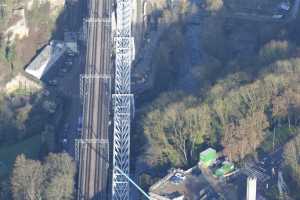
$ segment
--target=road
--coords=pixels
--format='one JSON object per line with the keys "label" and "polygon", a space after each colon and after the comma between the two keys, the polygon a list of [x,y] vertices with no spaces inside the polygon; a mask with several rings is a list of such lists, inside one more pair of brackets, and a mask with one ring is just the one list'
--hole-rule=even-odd
{"label": "road", "polygon": [[291,19],[295,19],[297,16],[299,11],[300,1],[300,0],[296,0],[292,9],[291,14]]}
{"label": "road", "polygon": [[[291,10],[290,9],[289,14],[286,15],[286,17],[281,18],[277,19],[272,17],[274,16],[270,15],[264,15],[252,14],[244,12],[236,12],[228,16],[230,17],[242,19],[247,20],[251,20],[261,22],[276,22],[280,23],[285,22],[285,23],[289,22],[293,20],[297,17],[299,10],[300,4],[300,0],[295,0],[294,5],[293,3]],[[274,14],[276,14],[275,12]]]}
{"label": "road", "polygon": [[109,119],[110,115],[109,111],[110,105],[110,79],[100,77],[103,75],[110,75],[111,73],[110,57],[111,51],[111,24],[103,20],[110,16],[111,10],[111,4],[110,0],[88,0],[88,15],[87,44],[86,57],[85,74],[90,76],[90,78],[86,78],[84,82],[85,88],[83,102],[83,126],[81,138],[87,142],[80,145],[79,176],[77,200],[84,200],[91,199],[96,200],[100,199],[102,200],[107,199],[108,189],[108,155]]}
{"label": "road", "polygon": [[[66,97],[64,104],[64,115],[62,120],[57,128],[59,145],[63,150],[67,152],[73,157],[75,157],[74,153],[75,139],[79,136],[77,131],[78,125],[78,117],[81,111],[81,107],[79,91],[79,74],[83,73],[85,61],[84,54],[85,56],[84,48],[79,48],[81,52],[79,56],[72,56],[64,55],[47,74],[45,81],[47,82],[50,80],[57,80],[58,83],[57,86],[52,86],[47,88],[54,93],[57,93],[65,97]],[[81,0],[75,3],[68,0],[65,7],[64,14],[65,19],[64,20],[65,23],[60,27],[59,31],[61,35],[65,31],[77,32],[82,23],[80,23],[85,13],[86,4],[85,0]],[[60,73],[60,68],[64,68],[68,69],[66,73]],[[67,59],[72,61],[72,65],[66,65],[66,61]]]}

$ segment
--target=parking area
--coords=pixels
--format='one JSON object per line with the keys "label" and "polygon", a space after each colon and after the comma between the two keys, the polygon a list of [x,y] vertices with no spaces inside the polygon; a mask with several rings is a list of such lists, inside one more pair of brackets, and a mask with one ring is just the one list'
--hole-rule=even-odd
{"label": "parking area", "polygon": [[53,95],[58,95],[64,97],[64,117],[57,128],[57,133],[58,139],[61,149],[67,152],[74,157],[74,144],[75,138],[80,137],[81,128],[80,127],[81,121],[80,117],[82,112],[80,100],[80,74],[83,73],[84,67],[84,60],[82,55],[79,55],[69,51],[66,51],[64,55],[56,62],[42,79],[46,87],[45,88]]}
{"label": "parking area", "polygon": [[78,65],[80,57],[79,56],[72,53],[66,52],[53,66],[49,71],[43,78],[42,81],[44,82],[48,89],[53,90],[59,90],[65,94],[66,95],[70,95],[71,93],[69,92],[76,93],[75,90],[77,88],[73,87],[76,86],[74,83],[70,85],[70,80],[74,80],[78,75],[78,81],[79,79],[79,72],[81,67]]}
{"label": "parking area", "polygon": [[218,196],[210,186],[209,184],[203,176],[199,168],[196,167],[189,172],[187,173],[182,171],[176,171],[170,174],[168,180],[162,181],[160,185],[151,191],[152,194],[155,194],[163,197],[173,199],[176,195],[180,197],[180,195],[186,199],[190,200],[203,198],[204,199],[217,199]]}

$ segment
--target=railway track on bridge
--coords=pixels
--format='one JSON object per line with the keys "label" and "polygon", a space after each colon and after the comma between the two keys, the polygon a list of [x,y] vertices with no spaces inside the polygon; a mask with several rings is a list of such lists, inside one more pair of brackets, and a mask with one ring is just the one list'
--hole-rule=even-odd
{"label": "railway track on bridge", "polygon": [[83,98],[83,127],[81,137],[81,141],[85,141],[79,145],[79,167],[77,199],[80,200],[87,200],[91,199],[96,200],[106,200],[108,191],[108,164],[109,145],[108,141],[109,137],[109,119],[110,115],[109,111],[111,99],[110,77],[111,73],[111,62],[110,58],[111,52],[111,25],[107,26],[107,20],[101,20],[110,17],[111,9],[111,0],[89,0],[88,5],[89,11],[87,23],[87,40],[86,63],[85,69],[86,79],[84,82],[86,85]]}

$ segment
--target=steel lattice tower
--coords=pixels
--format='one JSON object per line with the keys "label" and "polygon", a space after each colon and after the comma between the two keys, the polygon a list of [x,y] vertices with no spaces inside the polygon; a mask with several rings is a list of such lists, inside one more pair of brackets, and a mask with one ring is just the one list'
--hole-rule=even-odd
{"label": "steel lattice tower", "polygon": [[133,96],[130,89],[131,79],[131,64],[133,59],[134,41],[133,37],[131,37],[131,26],[132,4],[131,0],[117,0],[117,8],[116,13],[117,19],[116,34],[114,39],[115,51],[116,55],[115,62],[115,90],[113,95],[114,123],[113,154],[113,169],[112,192],[112,200],[129,200],[129,182],[124,175],[123,176],[117,168],[121,169],[125,174],[129,176],[130,144],[130,130],[131,114],[133,102]]}

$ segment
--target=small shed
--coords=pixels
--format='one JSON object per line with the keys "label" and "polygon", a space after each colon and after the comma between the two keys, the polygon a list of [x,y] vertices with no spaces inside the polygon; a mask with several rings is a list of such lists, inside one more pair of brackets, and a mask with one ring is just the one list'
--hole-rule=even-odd
{"label": "small shed", "polygon": [[222,167],[221,167],[215,171],[214,175],[218,177],[222,177],[228,174],[234,170],[234,164],[230,162],[225,161],[225,162],[222,163]]}
{"label": "small shed", "polygon": [[204,151],[200,153],[200,162],[203,166],[208,167],[212,165],[216,160],[217,158],[217,154],[216,150],[212,148],[209,148]]}

